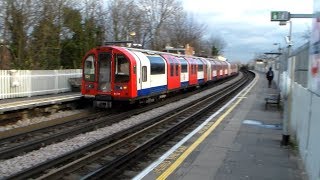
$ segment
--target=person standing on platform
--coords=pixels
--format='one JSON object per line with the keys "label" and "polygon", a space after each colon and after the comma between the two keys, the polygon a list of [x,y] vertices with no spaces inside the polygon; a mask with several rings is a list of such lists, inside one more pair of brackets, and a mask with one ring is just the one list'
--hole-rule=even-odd
{"label": "person standing on platform", "polygon": [[274,74],[272,70],[272,67],[270,67],[268,72],[266,73],[266,77],[268,81],[268,87],[271,88],[272,81],[274,76]]}

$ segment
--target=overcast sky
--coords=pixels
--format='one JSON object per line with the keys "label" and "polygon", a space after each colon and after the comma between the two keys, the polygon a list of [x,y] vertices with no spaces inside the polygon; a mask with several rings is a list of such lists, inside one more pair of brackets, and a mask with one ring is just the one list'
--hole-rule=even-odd
{"label": "overcast sky", "polygon": [[[285,36],[287,36],[289,31],[289,25],[283,26],[279,26],[279,22],[270,22],[270,11],[288,11],[292,14],[309,14],[313,13],[313,0],[240,0],[182,0],[185,9],[190,12],[201,22],[207,25],[207,35],[211,37],[211,34],[218,36],[225,40],[227,43],[224,54],[230,61],[239,61],[246,62],[253,59],[256,53],[273,52],[277,51],[278,46],[272,44],[276,43],[281,43],[281,46],[285,46]],[[292,27],[292,40],[294,44],[294,48],[300,46],[306,42],[302,37],[306,30],[311,28],[311,19],[295,19],[292,19]]]}

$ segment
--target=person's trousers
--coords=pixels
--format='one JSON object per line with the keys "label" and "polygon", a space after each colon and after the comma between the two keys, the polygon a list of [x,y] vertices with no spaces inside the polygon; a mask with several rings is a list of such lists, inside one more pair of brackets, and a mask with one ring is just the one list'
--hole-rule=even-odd
{"label": "person's trousers", "polygon": [[270,89],[272,82],[272,80],[268,80],[268,86]]}

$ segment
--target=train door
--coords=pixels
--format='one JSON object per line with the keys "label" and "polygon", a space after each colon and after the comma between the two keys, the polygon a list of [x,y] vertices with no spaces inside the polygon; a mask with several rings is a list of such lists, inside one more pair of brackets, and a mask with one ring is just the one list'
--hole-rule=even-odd
{"label": "train door", "polygon": [[208,67],[207,63],[205,59],[201,59],[201,60],[203,64],[204,77],[204,81],[206,82],[210,79],[208,79],[208,73],[210,72],[207,71],[207,67]]}
{"label": "train door", "polygon": [[195,59],[191,58],[186,58],[189,64],[189,85],[194,85],[198,84],[197,75],[197,61]]}
{"label": "train door", "polygon": [[168,90],[171,90],[175,89],[180,88],[180,63],[174,56],[168,55],[161,55],[166,59],[167,63],[168,71],[167,75],[168,83]]}
{"label": "train door", "polygon": [[108,94],[111,90],[111,54],[109,53],[99,53],[98,58],[99,58],[98,61],[98,91],[103,92],[108,92]]}
{"label": "train door", "polygon": [[143,53],[139,52],[132,52],[135,54],[137,61],[137,80],[138,84],[137,86],[138,96],[141,96],[149,94],[150,92],[151,81],[150,76],[151,72],[150,71],[150,62],[146,56]]}

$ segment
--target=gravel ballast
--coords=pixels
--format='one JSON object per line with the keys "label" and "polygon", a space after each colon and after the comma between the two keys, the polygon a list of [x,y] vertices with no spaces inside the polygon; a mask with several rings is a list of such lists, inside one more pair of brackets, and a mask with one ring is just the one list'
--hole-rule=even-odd
{"label": "gravel ballast", "polygon": [[83,112],[82,110],[74,110],[72,111],[62,111],[52,114],[48,116],[44,116],[32,118],[33,119],[29,118],[20,120],[12,124],[1,126],[0,127],[0,132],[1,132],[17,128],[22,127],[28,126],[34,124],[41,123],[39,122],[49,121],[53,119],[56,119],[64,117],[69,116]]}
{"label": "gravel ballast", "polygon": [[[154,117],[165,113],[183,105],[189,102],[194,101],[223,87],[215,87],[184,99],[178,101],[152,110],[129,118],[118,123],[112,125],[79,135],[71,139],[70,139],[35,150],[24,155],[5,160],[0,160],[0,179],[14,174],[24,169],[29,168],[36,165],[46,161],[57,157],[84,146],[111,135],[115,133],[146,121]],[[239,76],[229,82],[228,82],[221,86],[240,80],[239,79],[243,76],[239,75]]]}

